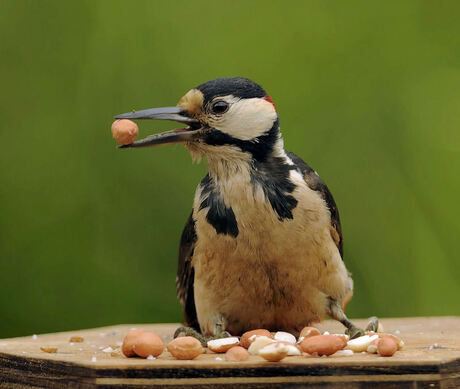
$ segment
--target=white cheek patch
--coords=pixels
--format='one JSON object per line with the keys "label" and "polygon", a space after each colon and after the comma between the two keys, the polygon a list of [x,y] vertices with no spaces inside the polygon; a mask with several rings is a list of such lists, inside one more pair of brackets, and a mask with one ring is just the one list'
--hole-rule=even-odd
{"label": "white cheek patch", "polygon": [[216,121],[215,128],[236,138],[243,140],[250,140],[256,138],[271,129],[275,120],[277,119],[277,114],[273,105],[269,102],[262,98],[252,98],[239,100],[231,104],[229,111],[223,115],[221,120]]}

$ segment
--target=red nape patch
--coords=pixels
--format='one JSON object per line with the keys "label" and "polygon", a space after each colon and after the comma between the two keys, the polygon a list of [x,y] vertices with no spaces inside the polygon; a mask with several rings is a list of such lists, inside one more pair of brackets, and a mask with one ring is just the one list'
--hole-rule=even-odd
{"label": "red nape patch", "polygon": [[265,95],[264,98],[274,106],[275,110],[276,111],[277,111],[275,103],[273,101],[269,95]]}

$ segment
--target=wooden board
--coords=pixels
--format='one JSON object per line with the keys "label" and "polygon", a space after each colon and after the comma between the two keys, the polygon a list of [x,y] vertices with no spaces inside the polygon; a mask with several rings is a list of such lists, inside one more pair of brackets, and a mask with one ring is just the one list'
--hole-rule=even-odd
{"label": "wooden board", "polygon": [[[297,387],[322,388],[460,388],[460,317],[381,319],[386,332],[397,333],[406,343],[405,348],[389,358],[362,353],[346,357],[289,357],[278,363],[270,363],[257,356],[252,356],[248,362],[229,362],[220,359],[222,354],[206,353],[191,361],[174,360],[166,351],[156,360],[126,358],[119,353],[103,352],[108,347],[116,348],[129,330],[134,327],[155,331],[168,343],[177,324],[126,325],[0,340],[0,388],[30,388],[34,387],[57,388],[116,388],[127,387],[134,388],[161,387],[179,388],[184,387],[207,388],[220,387],[259,388],[269,386],[274,388]],[[332,333],[343,332],[343,328],[337,322],[327,321],[317,327]],[[44,353],[39,347],[57,347],[57,353]],[[81,336],[85,342],[70,344],[69,339],[73,336]],[[356,320],[359,325],[364,326],[365,320]]]}

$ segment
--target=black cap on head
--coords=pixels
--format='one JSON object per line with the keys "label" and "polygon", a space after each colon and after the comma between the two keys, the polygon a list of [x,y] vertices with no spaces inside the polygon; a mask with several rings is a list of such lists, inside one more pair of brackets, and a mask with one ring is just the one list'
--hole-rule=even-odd
{"label": "black cap on head", "polygon": [[208,103],[212,99],[217,96],[233,95],[233,96],[241,98],[262,98],[267,94],[262,87],[249,79],[241,77],[231,77],[227,78],[220,78],[208,81],[196,87],[199,90],[204,94],[204,104]]}

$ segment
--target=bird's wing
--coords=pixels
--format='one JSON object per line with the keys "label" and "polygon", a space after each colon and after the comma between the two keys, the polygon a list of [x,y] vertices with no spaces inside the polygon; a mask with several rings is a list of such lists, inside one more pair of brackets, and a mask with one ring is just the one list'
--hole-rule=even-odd
{"label": "bird's wing", "polygon": [[336,244],[342,258],[343,258],[343,242],[342,231],[338,209],[331,193],[326,185],[316,172],[306,163],[300,158],[293,153],[289,152],[286,152],[289,157],[301,172],[308,186],[313,190],[318,191],[326,204],[330,212],[331,218],[331,227],[330,225],[331,236]]}
{"label": "bird's wing", "polygon": [[191,214],[188,219],[183,231],[181,238],[179,250],[178,268],[176,282],[177,295],[183,307],[184,323],[188,326],[194,328],[199,331],[199,324],[198,324],[194,298],[194,269],[191,262],[197,238],[195,227],[195,223]]}

